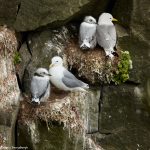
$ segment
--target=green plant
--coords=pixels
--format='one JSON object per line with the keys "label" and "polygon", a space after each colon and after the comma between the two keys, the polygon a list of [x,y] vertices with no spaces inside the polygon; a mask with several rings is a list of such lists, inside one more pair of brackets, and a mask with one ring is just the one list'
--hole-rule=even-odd
{"label": "green plant", "polygon": [[21,61],[21,57],[19,52],[17,50],[14,55],[14,64],[16,65],[20,63]]}
{"label": "green plant", "polygon": [[119,84],[124,82],[128,80],[129,78],[129,71],[131,68],[131,61],[132,63],[131,59],[130,54],[128,51],[121,51],[121,54],[120,61],[119,61],[117,69],[113,75],[112,80],[115,84]]}

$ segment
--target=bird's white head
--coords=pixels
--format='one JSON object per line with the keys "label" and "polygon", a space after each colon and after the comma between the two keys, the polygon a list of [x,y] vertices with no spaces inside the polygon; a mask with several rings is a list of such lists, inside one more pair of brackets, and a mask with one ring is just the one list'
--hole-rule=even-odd
{"label": "bird's white head", "polygon": [[87,16],[84,18],[84,22],[91,24],[96,24],[96,19],[91,16]]}
{"label": "bird's white head", "polygon": [[34,74],[34,76],[42,76],[40,77],[50,76],[50,75],[47,70],[48,69],[42,68],[38,68]]}
{"label": "bird's white head", "polygon": [[57,56],[56,56],[52,58],[50,68],[56,66],[63,66],[63,59],[61,57]]}
{"label": "bird's white head", "polygon": [[117,19],[113,18],[113,16],[109,13],[102,13],[99,18],[98,23],[100,26],[101,24],[112,25],[113,24],[112,21],[117,21]]}

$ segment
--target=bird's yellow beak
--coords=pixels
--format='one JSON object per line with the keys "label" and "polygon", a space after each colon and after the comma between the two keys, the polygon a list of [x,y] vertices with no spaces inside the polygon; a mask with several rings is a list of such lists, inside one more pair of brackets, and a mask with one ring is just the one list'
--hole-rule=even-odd
{"label": "bird's yellow beak", "polygon": [[119,21],[117,19],[113,18],[112,21]]}
{"label": "bird's yellow beak", "polygon": [[49,68],[52,68],[54,65],[55,64],[50,64]]}

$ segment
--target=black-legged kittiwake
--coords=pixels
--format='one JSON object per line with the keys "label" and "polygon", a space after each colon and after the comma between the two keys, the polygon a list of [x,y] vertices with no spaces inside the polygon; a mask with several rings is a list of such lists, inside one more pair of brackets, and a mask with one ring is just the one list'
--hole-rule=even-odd
{"label": "black-legged kittiwake", "polygon": [[117,21],[117,19],[113,18],[114,17],[110,14],[108,13],[102,13],[99,18],[98,22],[96,36],[97,34],[97,41],[100,46],[104,48],[106,55],[107,57],[108,55],[111,59],[114,55],[112,54],[115,53],[114,48],[116,44],[116,30],[114,24],[113,25],[112,21]]}
{"label": "black-legged kittiwake", "polygon": [[63,61],[61,57],[57,56],[56,56],[52,58],[50,67],[49,71],[50,75],[51,75],[50,80],[51,81],[53,85],[62,90],[67,91],[85,91],[89,88],[88,84],[85,83],[79,80],[70,72],[64,67],[63,66]]}
{"label": "black-legged kittiwake", "polygon": [[32,98],[32,102],[36,102],[36,103],[40,104],[40,101],[46,101],[48,98],[50,94],[50,76],[47,69],[43,68],[38,68],[34,74],[31,81],[31,90]]}
{"label": "black-legged kittiwake", "polygon": [[79,37],[79,42],[80,48],[85,49],[93,49],[96,45],[97,44],[96,37],[96,28],[97,24],[96,23],[96,19],[91,16],[86,16],[80,26]]}

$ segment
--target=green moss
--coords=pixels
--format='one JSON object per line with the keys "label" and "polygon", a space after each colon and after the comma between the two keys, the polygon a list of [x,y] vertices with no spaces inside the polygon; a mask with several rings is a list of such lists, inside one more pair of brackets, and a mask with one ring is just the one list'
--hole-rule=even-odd
{"label": "green moss", "polygon": [[120,60],[118,64],[118,68],[117,69],[113,75],[112,80],[115,84],[119,84],[124,82],[128,80],[129,78],[129,71],[131,68],[131,61],[132,63],[130,55],[128,51],[121,51],[121,55]]}
{"label": "green moss", "polygon": [[21,57],[19,52],[17,50],[14,55],[14,60],[13,60],[15,65],[19,64],[21,61]]}

